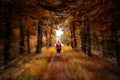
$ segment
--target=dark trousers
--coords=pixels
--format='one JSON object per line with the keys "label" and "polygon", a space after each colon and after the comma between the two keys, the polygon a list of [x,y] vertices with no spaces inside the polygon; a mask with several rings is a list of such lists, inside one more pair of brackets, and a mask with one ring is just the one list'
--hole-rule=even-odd
{"label": "dark trousers", "polygon": [[60,53],[61,49],[57,49],[57,53]]}

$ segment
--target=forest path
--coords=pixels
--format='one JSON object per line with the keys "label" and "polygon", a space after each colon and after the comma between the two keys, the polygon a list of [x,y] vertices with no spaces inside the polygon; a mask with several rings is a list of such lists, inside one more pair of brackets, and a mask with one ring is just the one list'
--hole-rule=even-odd
{"label": "forest path", "polygon": [[[68,60],[66,60],[62,54],[58,55],[57,54],[53,54],[51,59],[48,65],[46,70],[45,71],[43,75],[42,74],[40,80],[77,80],[76,78],[76,74],[75,76],[70,69],[69,65],[68,64]],[[80,75],[81,79],[79,77],[79,80],[87,80],[83,78],[85,77],[82,75]],[[82,72],[82,68],[81,70],[80,74]]]}
{"label": "forest path", "polygon": [[69,47],[64,47],[61,54],[60,53],[60,57],[59,55],[58,57],[56,53],[52,54],[52,56],[49,63],[48,64],[48,65],[44,71],[42,75],[41,75],[39,80],[120,80],[120,76],[119,67],[113,63],[110,62],[100,57],[94,55],[91,57],[90,57],[85,54],[81,52],[75,51]]}
{"label": "forest path", "polygon": [[53,54],[51,59],[48,65],[46,70],[45,71],[43,75],[42,74],[40,80],[74,80],[74,78],[69,69],[68,68],[67,60],[64,59],[63,55],[59,55]]}
{"label": "forest path", "polygon": [[0,80],[120,80],[120,74],[118,70],[119,69],[116,65],[97,56],[88,57],[87,55],[81,52],[75,51],[70,47],[63,47],[60,56],[58,56],[57,57],[55,48],[44,48],[42,51],[43,53],[37,55],[25,56],[24,57],[22,56],[13,61],[5,67],[4,66],[0,68]]}

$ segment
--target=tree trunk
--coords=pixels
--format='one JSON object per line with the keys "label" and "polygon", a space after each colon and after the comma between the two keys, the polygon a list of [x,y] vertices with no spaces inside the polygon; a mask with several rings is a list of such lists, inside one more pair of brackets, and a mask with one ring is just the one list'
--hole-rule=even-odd
{"label": "tree trunk", "polygon": [[[112,22],[114,23],[111,25],[111,28],[112,34],[114,38],[115,50],[116,57],[117,61],[117,64],[120,65],[120,56],[119,51],[120,53],[119,48],[119,44],[120,46],[119,41],[119,34],[118,33],[120,24],[118,19],[114,19],[116,20]],[[118,21],[117,22],[117,20],[118,20]]]}
{"label": "tree trunk", "polygon": [[102,42],[101,43],[103,56],[104,57],[106,53],[105,48],[106,50],[105,45],[105,36],[103,35],[105,35],[102,30],[101,34],[102,38]]}
{"label": "tree trunk", "polygon": [[11,29],[10,16],[10,10],[11,12],[10,8],[10,4],[8,3],[7,2],[4,6],[5,14],[4,18],[5,16],[4,21],[5,19],[5,31],[6,29],[5,38],[5,44],[3,49],[4,57],[4,64],[7,64],[9,60],[10,52],[9,53],[10,46],[11,40],[10,42],[11,33]]}
{"label": "tree trunk", "polygon": [[72,27],[70,27],[71,35],[71,46],[73,49],[73,32]]}
{"label": "tree trunk", "polygon": [[4,53],[4,64],[7,64],[9,60],[10,52],[9,53],[10,45],[10,37],[11,37],[10,33],[11,33],[10,23],[7,19],[5,22],[5,27],[6,31],[5,36],[5,42],[6,40],[3,51]]}
{"label": "tree trunk", "polygon": [[52,27],[50,27],[50,36],[49,45],[51,48],[52,44],[52,40],[51,42],[52,38]]}
{"label": "tree trunk", "polygon": [[86,27],[86,32],[87,36],[86,34],[87,38],[87,53],[90,57],[92,55],[91,52],[91,45],[90,32],[90,23],[88,18],[87,16],[85,21]]}
{"label": "tree trunk", "polygon": [[46,29],[45,33],[46,39],[46,47],[48,47],[48,34]]}
{"label": "tree trunk", "polygon": [[73,26],[72,24],[73,28],[73,34],[74,42],[72,43],[74,43],[73,47],[76,48],[77,46],[76,36],[75,31],[75,21],[73,21]]}
{"label": "tree trunk", "polygon": [[37,47],[36,52],[38,55],[41,51],[42,45],[42,22],[40,20],[38,23],[38,34],[37,43]]}
{"label": "tree trunk", "polygon": [[28,50],[28,54],[30,54],[30,34],[28,30],[27,33],[27,42]]}
{"label": "tree trunk", "polygon": [[[116,54],[117,64],[120,65],[120,57],[119,50],[118,37],[119,36],[115,35],[115,45],[116,53],[115,51]],[[117,35],[117,32],[116,33]]]}
{"label": "tree trunk", "polygon": [[82,50],[85,54],[86,52],[86,43],[87,37],[84,29],[83,32],[81,34],[81,42]]}
{"label": "tree trunk", "polygon": [[81,36],[82,40],[81,38],[82,48],[83,51],[86,55],[87,49],[87,32],[86,28],[87,24],[86,26],[86,21],[84,19],[83,24],[84,22],[84,27],[81,33]]}
{"label": "tree trunk", "polygon": [[21,37],[20,42],[20,54],[23,54],[24,52],[24,27],[20,21],[20,39]]}

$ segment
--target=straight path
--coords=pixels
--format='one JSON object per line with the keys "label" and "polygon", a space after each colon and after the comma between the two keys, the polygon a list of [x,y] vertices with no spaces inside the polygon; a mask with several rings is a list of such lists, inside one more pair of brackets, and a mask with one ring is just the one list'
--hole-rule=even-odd
{"label": "straight path", "polygon": [[53,54],[51,59],[46,70],[42,76],[41,76],[40,80],[75,80],[75,76],[72,74],[68,66],[67,60],[63,57],[63,55],[56,56],[58,55],[54,54]]}
{"label": "straight path", "polygon": [[120,74],[118,66],[117,66],[114,64],[97,56],[94,56],[90,57],[85,54],[81,52],[77,52],[75,51],[70,47],[63,47],[62,49],[62,53],[59,57],[55,54],[56,50],[53,48],[45,49],[44,48],[43,53],[37,55],[31,56],[33,55],[24,57],[17,58],[17,60],[12,61],[10,64],[5,67],[0,68],[0,80],[120,80]]}

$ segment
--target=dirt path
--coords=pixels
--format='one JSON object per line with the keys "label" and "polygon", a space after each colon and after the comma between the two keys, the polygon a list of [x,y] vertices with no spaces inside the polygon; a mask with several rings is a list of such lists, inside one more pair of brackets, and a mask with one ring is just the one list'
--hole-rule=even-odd
{"label": "dirt path", "polygon": [[112,62],[107,61],[102,58],[95,56],[90,57],[85,54],[84,54],[81,52],[76,52],[70,48],[68,47],[64,48],[63,47],[63,51],[61,55],[59,56],[56,55],[54,50],[52,49],[54,48],[44,50],[44,53],[33,56],[29,56],[23,57],[17,60],[12,62],[11,64],[6,67],[1,68],[0,71],[0,80],[120,80],[120,73],[118,69],[119,69],[117,65],[110,63]]}
{"label": "dirt path", "polygon": [[40,80],[75,80],[75,76],[70,72],[67,62],[67,60],[65,60],[64,56],[63,58],[63,55],[58,56],[55,54],[54,53],[49,64],[48,65],[48,66],[45,72],[41,77]]}
{"label": "dirt path", "polygon": [[[92,57],[92,58],[87,56],[83,54],[72,52],[74,53],[70,52],[65,52],[67,53],[60,55],[62,56],[57,57],[57,55],[55,54],[52,55],[50,62],[49,62],[47,67],[43,74],[41,75],[39,80],[118,80],[120,79],[118,75],[120,74],[115,74],[112,72],[111,71],[112,70],[114,71],[115,70],[113,65],[112,65],[108,62],[106,60],[100,59],[96,57]],[[110,67],[110,70],[109,69]]]}

